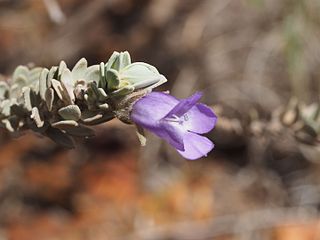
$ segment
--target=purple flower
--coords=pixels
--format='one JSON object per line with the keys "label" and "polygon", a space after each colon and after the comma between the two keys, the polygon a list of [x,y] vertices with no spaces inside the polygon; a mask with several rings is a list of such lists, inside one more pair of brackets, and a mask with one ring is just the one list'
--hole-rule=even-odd
{"label": "purple flower", "polygon": [[217,117],[211,109],[207,106],[198,102],[203,95],[199,92],[198,92],[186,99],[179,100],[172,96],[171,95],[159,92],[151,92],[136,102],[133,106],[131,114],[131,118],[137,125],[150,131],[167,141],[171,145],[176,148],[179,153],[184,157],[191,160],[194,160],[206,155],[213,149],[214,145],[208,138],[200,135],[208,132],[213,129],[216,123]]}

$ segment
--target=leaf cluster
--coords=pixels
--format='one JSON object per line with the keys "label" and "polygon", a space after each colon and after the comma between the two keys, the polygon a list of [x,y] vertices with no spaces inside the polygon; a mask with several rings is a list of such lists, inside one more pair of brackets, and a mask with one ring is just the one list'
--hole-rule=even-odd
{"label": "leaf cluster", "polygon": [[9,80],[0,82],[0,125],[11,132],[18,132],[29,129],[47,136],[56,142],[66,147],[73,147],[73,137],[87,138],[95,134],[89,126],[106,122],[120,115],[129,115],[130,107],[128,107],[131,98],[136,98],[145,94],[166,81],[165,77],[159,73],[156,68],[148,64],[141,62],[132,63],[128,52],[114,52],[107,62],[89,66],[85,58],[80,59],[73,68],[69,69],[63,60],[58,66],[53,66],[49,69],[38,67],[29,68],[25,66],[18,66]]}

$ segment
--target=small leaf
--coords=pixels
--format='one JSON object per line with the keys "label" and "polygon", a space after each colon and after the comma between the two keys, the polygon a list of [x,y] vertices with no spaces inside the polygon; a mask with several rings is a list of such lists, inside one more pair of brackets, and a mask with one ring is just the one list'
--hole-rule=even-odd
{"label": "small leaf", "polygon": [[57,79],[60,80],[61,78],[61,76],[64,70],[67,69],[67,66],[65,62],[63,61],[61,61],[58,68],[58,73],[57,71],[58,74]]}
{"label": "small leaf", "polygon": [[83,122],[87,124],[91,122],[102,118],[104,116],[100,113],[96,113],[91,115],[91,111],[87,111],[83,113],[81,119]]}
{"label": "small leaf", "polygon": [[119,69],[116,69],[119,71],[125,67],[131,64],[131,59],[130,55],[126,50],[125,52],[121,52],[119,58]]}
{"label": "small leaf", "polygon": [[48,88],[46,91],[45,95],[45,99],[48,110],[51,111],[53,106],[54,98],[54,90],[52,88]]}
{"label": "small leaf", "polygon": [[56,122],[50,125],[52,126],[52,127],[64,130],[65,129],[78,126],[78,123],[76,121],[72,120],[65,120],[63,121]]}
{"label": "small leaf", "polygon": [[24,87],[22,91],[23,92],[24,104],[25,108],[29,111],[33,110],[32,109],[31,97],[30,96],[31,92],[29,91],[31,91],[29,87]]}
{"label": "small leaf", "polygon": [[58,110],[59,115],[63,118],[67,120],[72,120],[76,121],[80,119],[81,115],[81,111],[80,108],[76,105],[70,105],[65,107],[64,107]]}
{"label": "small leaf", "polygon": [[99,99],[101,101],[105,101],[108,97],[108,96],[104,90],[105,89],[99,88],[98,87]]}
{"label": "small leaf", "polygon": [[10,125],[13,129],[15,131],[17,130],[19,126],[19,122],[20,122],[18,118],[15,116],[10,116],[8,119],[8,120],[10,123]]}
{"label": "small leaf", "polygon": [[[58,67],[54,66],[55,67],[51,67],[47,76],[47,86],[50,87],[51,87],[51,80],[55,78],[55,75],[59,74],[58,73]],[[56,79],[58,78],[56,75]]]}
{"label": "small leaf", "polygon": [[97,86],[99,84],[100,78],[100,69],[99,65],[95,65],[90,67],[89,67],[86,72],[84,76],[84,78],[87,82],[92,81],[96,82]]}
{"label": "small leaf", "polygon": [[8,99],[1,101],[0,104],[1,113],[5,116],[9,116],[11,112],[11,101]]}
{"label": "small leaf", "polygon": [[88,64],[86,59],[85,58],[81,58],[76,64],[73,68],[72,71],[72,78],[75,80],[83,79],[85,74],[87,70],[87,66]]}
{"label": "small leaf", "polygon": [[49,73],[49,70],[45,68],[44,68],[41,73],[39,79],[39,92],[42,99],[45,100],[45,94],[48,87],[47,84],[47,77]]}
{"label": "small leaf", "polygon": [[148,64],[144,63],[137,62],[130,65],[121,70],[119,74],[121,81],[126,81],[133,85],[136,89],[138,89],[150,86],[157,83],[162,80],[163,80],[163,76],[159,74],[159,72],[152,66]]}
{"label": "small leaf", "polygon": [[118,88],[120,84],[120,79],[117,71],[112,69],[111,69],[107,71],[106,77],[108,88],[108,90],[114,90]]}
{"label": "small leaf", "polygon": [[106,76],[106,72],[105,65],[102,61],[99,66],[100,81],[99,82],[98,86],[105,89],[107,88]]}
{"label": "small leaf", "polygon": [[39,78],[41,73],[43,69],[44,68],[38,67],[31,69],[29,73],[28,84],[35,83],[33,82],[39,81]]}
{"label": "small leaf", "polygon": [[12,74],[12,79],[14,83],[18,80],[16,79],[21,76],[25,78],[26,80],[29,74],[29,69],[25,66],[20,65],[20,66],[17,67],[14,71],[13,76]]}
{"label": "small leaf", "polygon": [[103,114],[100,113],[91,118],[87,118],[83,120],[82,121],[87,125],[95,125],[99,124],[112,120],[114,117],[114,113],[110,112]]}
{"label": "small leaf", "polygon": [[120,89],[116,90],[111,93],[111,95],[115,97],[116,96],[123,96],[133,92],[136,89],[131,85],[127,85],[129,86],[126,86]]}
{"label": "small leaf", "polygon": [[37,107],[33,107],[35,108],[32,108],[32,112],[30,118],[33,119],[37,127],[40,128],[44,126],[44,121],[41,119],[38,108]]}
{"label": "small leaf", "polygon": [[5,98],[7,96],[9,89],[9,87],[7,83],[2,81],[0,83],[0,100]]}
{"label": "small leaf", "polygon": [[84,96],[85,100],[87,101],[88,105],[95,105],[95,104],[97,100],[97,96],[94,91],[91,87],[88,87],[87,92]]}
{"label": "small leaf", "polygon": [[104,111],[110,110],[110,108],[108,104],[106,103],[102,104],[101,104],[97,107],[100,107],[98,108]]}
{"label": "small leaf", "polygon": [[21,88],[18,84],[15,84],[11,85],[9,93],[10,98],[14,98],[14,97],[16,98],[21,96]]}
{"label": "small leaf", "polygon": [[59,99],[63,100],[63,90],[62,86],[60,82],[54,79],[51,80],[51,81],[53,89],[54,89],[59,98]]}
{"label": "small leaf", "polygon": [[106,70],[107,71],[111,69],[116,69],[117,71],[119,64],[119,57],[120,53],[116,51],[113,52],[113,53],[106,64],[105,68]]}
{"label": "small leaf", "polygon": [[74,100],[75,100],[74,89],[74,82],[72,78],[72,74],[69,69],[65,69],[62,73],[61,78],[61,85],[64,91],[62,91],[62,95],[67,103],[73,104]]}
{"label": "small leaf", "polygon": [[16,77],[15,82],[17,84],[21,87],[25,86],[27,85],[27,81],[28,81],[27,77],[22,75],[18,75],[20,76]]}
{"label": "small leaf", "polygon": [[[159,82],[158,80],[158,82],[151,85],[145,88],[144,86],[143,89],[144,87],[146,90],[149,89],[151,90],[167,82],[167,79],[162,75],[160,75],[160,79],[161,78]],[[136,86],[135,88],[137,88]]]}
{"label": "small leaf", "polygon": [[4,125],[6,129],[10,132],[14,132],[14,128],[12,127],[11,123],[8,119],[4,119],[0,121],[4,124]]}

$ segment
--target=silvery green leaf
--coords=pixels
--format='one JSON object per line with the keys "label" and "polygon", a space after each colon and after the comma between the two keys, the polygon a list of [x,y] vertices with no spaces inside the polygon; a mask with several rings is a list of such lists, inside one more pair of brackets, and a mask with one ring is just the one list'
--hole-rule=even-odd
{"label": "silvery green leaf", "polygon": [[58,74],[57,79],[60,80],[61,79],[61,75],[66,68],[67,70],[67,66],[65,62],[63,61],[61,61],[58,68]]}
{"label": "silvery green leaf", "polygon": [[10,132],[14,132],[14,128],[13,128],[11,123],[8,119],[4,119],[0,121],[4,124],[4,125],[6,129]]}
{"label": "silvery green leaf", "polygon": [[[152,90],[152,89],[157,87],[167,82],[167,79],[162,75],[160,75],[160,79],[161,78],[159,82],[158,80],[158,82],[147,87],[146,89],[148,89]],[[144,88],[146,87],[141,87]]]}
{"label": "silvery green leaf", "polygon": [[59,109],[58,112],[59,115],[63,118],[67,120],[72,120],[76,121],[79,120],[81,116],[81,112],[80,108],[76,105],[70,105]]}
{"label": "silvery green leaf", "polygon": [[57,79],[58,78],[57,74],[58,76],[58,67],[54,66],[55,67],[51,67],[48,74],[47,79],[47,86],[50,87],[51,87],[51,80],[55,78]]}
{"label": "silvery green leaf", "polygon": [[68,69],[66,69],[62,72],[60,82],[61,80],[61,85],[64,91],[62,92],[62,96],[64,96],[66,101],[69,103],[73,103],[75,99],[74,90],[74,81],[72,78],[72,74],[70,70]]}
{"label": "silvery green leaf", "polygon": [[28,82],[30,84],[36,81],[38,81],[43,68],[39,67],[38,67],[31,69],[29,73],[29,77]]}
{"label": "silvery green leaf", "polygon": [[9,96],[10,98],[17,97],[19,97],[21,94],[21,89],[19,85],[18,84],[14,84],[10,87]]}
{"label": "silvery green leaf", "polygon": [[41,118],[39,113],[39,109],[36,107],[32,108],[32,109],[30,118],[33,119],[37,127],[40,128],[44,126],[44,122]]}
{"label": "silvery green leaf", "polygon": [[125,52],[121,52],[119,58],[119,67],[118,71],[119,71],[125,67],[131,64],[131,59],[130,55],[126,50]]}
{"label": "silvery green leaf", "polygon": [[106,64],[105,68],[106,70],[106,71],[110,69],[116,69],[116,70],[118,69],[119,61],[119,57],[120,53],[116,51],[113,52],[113,53]]}
{"label": "silvery green leaf", "polygon": [[78,123],[76,121],[72,120],[65,120],[57,122],[51,124],[52,127],[64,130],[65,129],[78,126]]}
{"label": "silvery green leaf", "polygon": [[7,83],[2,81],[0,81],[0,100],[4,99],[6,96],[9,90],[9,87]]}
{"label": "silvery green leaf", "polygon": [[39,79],[39,92],[42,99],[45,100],[45,94],[48,87],[47,84],[47,77],[49,73],[49,70],[45,68],[44,68],[41,73]]}
{"label": "silvery green leaf", "polygon": [[53,106],[54,98],[54,90],[52,88],[48,88],[46,91],[45,95],[45,99],[48,110],[51,111]]}
{"label": "silvery green leaf", "polygon": [[49,127],[46,131],[45,134],[51,139],[58,144],[68,148],[74,148],[74,144],[71,138],[67,134],[56,128]]}
{"label": "silvery green leaf", "polygon": [[100,107],[98,108],[104,111],[110,110],[110,108],[108,104],[106,103],[102,104],[101,104],[97,107]]}
{"label": "silvery green leaf", "polygon": [[89,106],[87,107],[91,107],[91,105],[95,105],[95,103],[96,103],[98,99],[97,100],[97,96],[94,91],[90,86],[87,90],[87,92],[84,96],[84,97],[87,102]]}
{"label": "silvery green leaf", "polygon": [[85,58],[81,58],[76,64],[72,70],[72,78],[75,80],[83,79],[84,76],[87,70],[87,60]]}
{"label": "silvery green leaf", "polygon": [[119,71],[128,65],[132,64],[131,63],[131,59],[130,55],[127,51],[119,53],[120,52],[114,52],[108,61],[106,65],[106,70],[115,69],[113,70]]}
{"label": "silvery green leaf", "polygon": [[8,116],[10,115],[11,107],[11,101],[8,99],[6,99],[0,102],[1,115],[2,113],[4,116]]}
{"label": "silvery green leaf", "polygon": [[20,75],[15,78],[15,83],[19,85],[21,87],[28,85],[27,84],[28,79],[27,77],[23,75]]}
{"label": "silvery green leaf", "polygon": [[63,100],[63,90],[62,86],[60,82],[54,79],[52,79],[51,82],[52,86],[59,98],[59,99]]}
{"label": "silvery green leaf", "polygon": [[8,122],[9,121],[11,126],[14,130],[15,131],[17,130],[19,126],[19,122],[20,122],[18,118],[15,116],[11,116],[8,118]]}
{"label": "silvery green leaf", "polygon": [[84,94],[84,100],[88,101],[89,97],[88,94]]}
{"label": "silvery green leaf", "polygon": [[135,90],[134,86],[130,85],[128,85],[126,86],[116,90],[111,93],[112,96],[123,96],[133,92]]}
{"label": "silvery green leaf", "polygon": [[98,88],[95,82],[91,82],[88,84],[89,88],[91,88],[90,90],[88,89],[90,92],[91,89],[94,95],[95,95],[95,99],[101,101],[105,101],[108,97],[104,90],[102,88]]}
{"label": "silvery green leaf", "polygon": [[100,113],[98,114],[93,117],[84,119],[81,121],[87,125],[95,125],[109,121],[113,119],[114,117],[114,113],[110,112],[102,114]]}
{"label": "silvery green leaf", "polygon": [[108,70],[106,74],[106,78],[107,82],[108,90],[114,90],[118,88],[120,84],[120,80],[119,75],[117,71],[113,69],[109,69],[111,70]]}
{"label": "silvery green leaf", "polygon": [[38,81],[34,81],[33,83],[28,85],[29,87],[30,85],[30,87],[37,95],[39,92],[39,78]]}
{"label": "silvery green leaf", "polygon": [[115,57],[113,62],[110,67],[110,69],[115,69],[113,70],[119,71],[120,67],[120,53],[116,56],[118,57]]}
{"label": "silvery green leaf", "polygon": [[30,89],[30,95],[31,105],[34,106],[39,106],[40,104],[40,102],[42,102],[40,97],[39,97],[38,93],[31,88]]}
{"label": "silvery green leaf", "polygon": [[163,78],[154,67],[148,64],[137,62],[139,63],[134,63],[128,66],[121,70],[119,74],[120,76],[121,81],[126,81],[133,85],[136,89],[147,87],[152,85],[155,84],[163,79]]}
{"label": "silvery green leaf", "polygon": [[82,125],[80,125],[76,127],[73,127],[66,129],[65,130],[67,134],[72,136],[79,137],[93,137],[95,134],[93,129],[86,127]]}
{"label": "silvery green leaf", "polygon": [[86,72],[84,76],[84,78],[87,82],[92,81],[96,82],[97,86],[99,84],[100,78],[100,69],[99,65],[94,65],[90,67],[89,67]]}
{"label": "silvery green leaf", "polygon": [[25,87],[22,89],[24,101],[24,105],[27,110],[30,111],[32,110],[32,105],[31,98],[30,94],[31,96],[31,89],[29,87]]}
{"label": "silvery green leaf", "polygon": [[105,89],[99,88],[98,87],[99,99],[101,101],[105,101],[108,97],[108,96],[104,90]]}
{"label": "silvery green leaf", "polygon": [[19,66],[15,69],[13,74],[12,77],[13,82],[17,82],[16,81],[19,76],[23,76],[23,77],[27,78],[29,74],[29,69],[25,66],[19,65],[21,66]]}
{"label": "silvery green leaf", "polygon": [[101,118],[102,116],[102,114],[100,114],[100,111],[94,110],[96,111],[84,110],[81,115],[81,119],[83,122],[90,121],[90,119]]}
{"label": "silvery green leaf", "polygon": [[107,88],[106,83],[107,85],[106,78],[106,70],[105,65],[102,61],[99,66],[100,78],[99,84],[98,86],[103,88]]}

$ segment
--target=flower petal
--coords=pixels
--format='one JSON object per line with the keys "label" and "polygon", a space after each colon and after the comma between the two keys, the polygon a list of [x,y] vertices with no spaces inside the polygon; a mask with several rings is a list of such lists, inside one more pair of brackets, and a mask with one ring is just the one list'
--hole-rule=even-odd
{"label": "flower petal", "polygon": [[186,132],[183,138],[184,140],[184,151],[178,150],[179,153],[185,158],[190,160],[194,160],[199,158],[203,156],[207,156],[208,153],[214,148],[214,144],[207,138],[191,132]]}
{"label": "flower petal", "polygon": [[158,127],[153,129],[147,128],[147,129],[166,141],[171,145],[178,150],[184,151],[184,144],[183,137],[186,132],[184,132],[184,130],[180,124],[176,123],[172,123],[161,121]]}
{"label": "flower petal", "polygon": [[189,131],[190,131],[201,134],[206,133],[213,129],[215,125],[217,120],[217,116],[215,114],[212,110],[212,109],[207,106],[203,104],[199,103],[190,109],[184,116],[184,120],[183,124],[185,128]]}
{"label": "flower petal", "polygon": [[142,127],[149,128],[157,127],[158,121],[164,117],[177,103],[178,105],[178,100],[171,95],[159,92],[152,92],[137,101],[133,106],[131,114],[131,118],[134,122]]}
{"label": "flower petal", "polygon": [[180,102],[164,117],[169,117],[173,115],[175,115],[179,117],[181,116],[189,110],[199,101],[202,96],[202,93],[200,92],[196,92],[196,93],[189,97],[185,99],[180,100]]}

